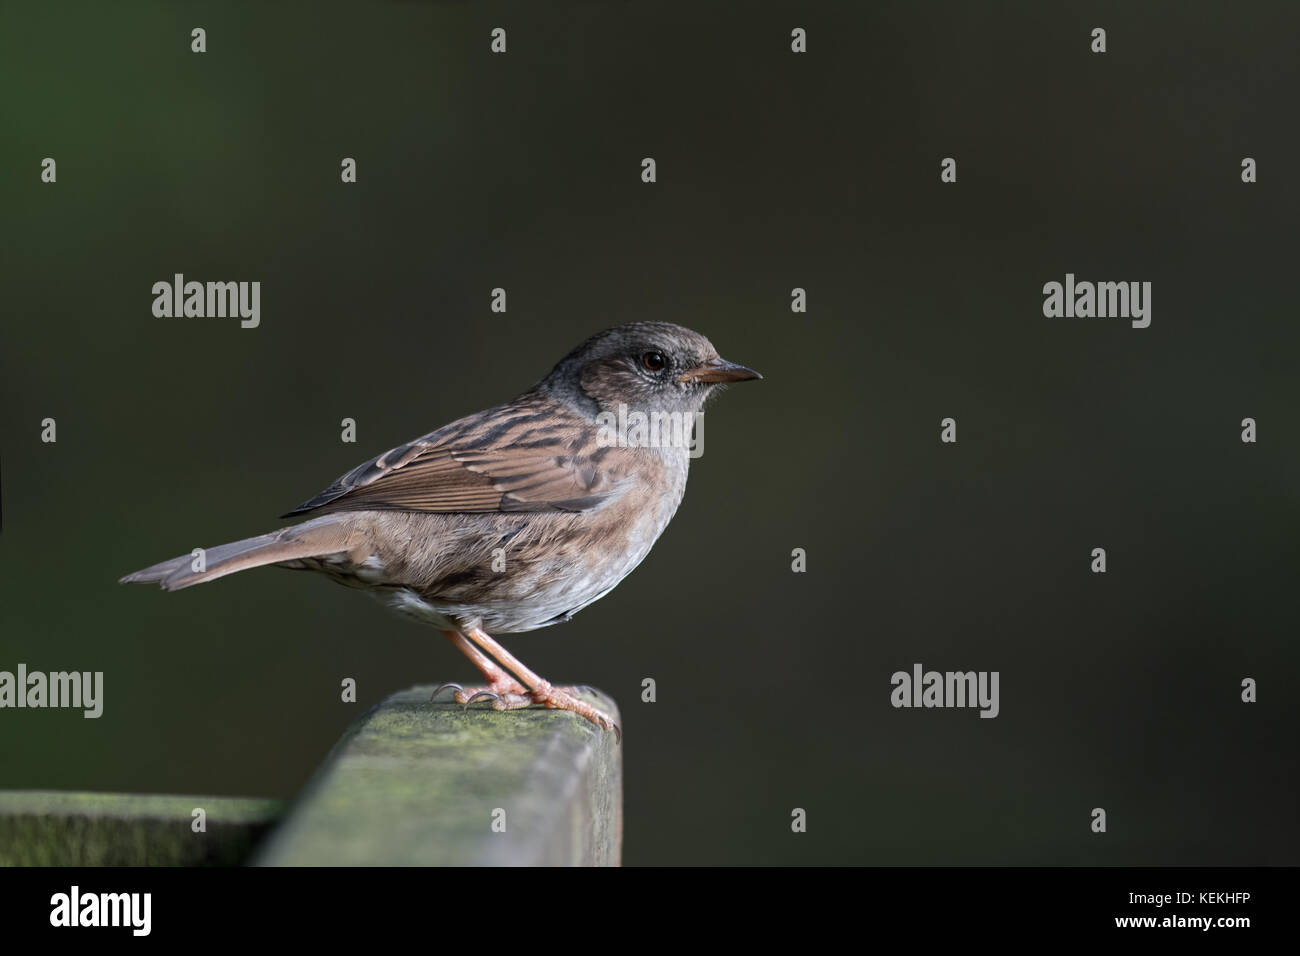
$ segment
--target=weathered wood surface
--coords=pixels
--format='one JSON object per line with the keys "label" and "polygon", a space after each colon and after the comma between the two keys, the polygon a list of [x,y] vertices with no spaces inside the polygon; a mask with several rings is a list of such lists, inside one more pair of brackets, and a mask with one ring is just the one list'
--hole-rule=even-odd
{"label": "weathered wood surface", "polygon": [[[60,866],[233,865],[243,863],[285,807],[281,801],[243,798],[46,791],[0,791],[0,866]],[[194,832],[195,808],[205,811],[205,832]]]}
{"label": "weathered wood surface", "polygon": [[[622,818],[621,749],[613,732],[604,731],[572,713],[536,708],[502,712],[479,704],[467,710],[448,700],[450,691],[431,704],[432,685],[398,692],[359,718],[330,753],[317,774],[252,862],[264,865],[615,865],[620,861]],[[593,691],[586,699],[619,720],[614,702]]]}

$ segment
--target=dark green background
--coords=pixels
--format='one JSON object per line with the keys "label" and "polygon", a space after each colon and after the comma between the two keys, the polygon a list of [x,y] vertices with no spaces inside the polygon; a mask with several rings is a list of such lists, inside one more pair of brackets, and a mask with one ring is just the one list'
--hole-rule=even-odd
{"label": "dark green background", "polygon": [[[880,4],[848,14],[843,4],[123,4],[6,6],[0,26],[0,280],[3,284],[0,668],[104,670],[106,714],[0,710],[0,787],[292,796],[361,708],[415,683],[474,676],[444,639],[320,578],[270,568],[173,595],[116,585],[119,575],[176,554],[277,527],[276,517],[364,458],[525,389],[588,333],[620,322],[664,318],[705,332],[724,355],[765,373],[713,405],[683,508],[643,567],[570,623],[505,642],[553,680],[595,683],[621,701],[626,729],[626,862],[1297,864],[1297,468],[1295,229],[1298,205],[1296,5],[1284,4]],[[912,666],[1001,671],[1001,715],[891,709],[889,675]],[[1069,271],[1083,279],[1153,281],[1153,324],[1043,318],[1041,286]],[[178,272],[202,280],[261,280],[263,321],[153,318],[151,285]],[[509,54],[489,54],[492,27],[508,28]],[[809,30],[809,54],[789,53],[791,27]],[[341,678],[357,678],[361,702],[339,703]],[[942,417],[958,419],[959,444],[938,442]],[[341,157],[358,159],[359,183],[339,183]],[[958,184],[938,182],[942,157],[958,158]],[[1259,444],[1239,442],[1242,417],[1259,420]],[[1109,53],[1088,52],[1092,27],[1108,29]],[[1259,183],[1240,183],[1241,157],[1258,159]],[[808,314],[789,312],[793,286],[809,290]],[[508,314],[488,311],[494,286],[509,290]],[[658,184],[639,182],[643,156],[658,159]],[[1259,703],[1239,701],[1242,677],[1259,680]],[[208,53],[189,52],[191,27],[207,28]],[[358,444],[339,442],[342,417],[358,420]],[[39,442],[43,417],[58,419],[58,444]],[[1110,813],[1106,836],[1088,831],[1095,806]],[[790,833],[791,808],[808,809],[808,833]],[[58,160],[58,184],[38,181],[43,157]],[[1096,546],[1109,550],[1109,573],[1088,572]],[[643,677],[657,679],[658,703],[638,701]],[[808,549],[808,573],[790,572],[793,547]]]}

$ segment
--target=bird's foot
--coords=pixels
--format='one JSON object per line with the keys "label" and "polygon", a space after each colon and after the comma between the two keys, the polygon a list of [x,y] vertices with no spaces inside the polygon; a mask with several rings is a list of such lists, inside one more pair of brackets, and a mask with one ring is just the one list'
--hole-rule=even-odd
{"label": "bird's foot", "polygon": [[621,730],[611,717],[603,711],[580,699],[575,695],[591,689],[587,687],[554,687],[544,681],[538,688],[532,691],[531,696],[532,701],[552,709],[568,710],[581,716],[607,731],[612,730],[616,735],[617,742],[621,743]]}
{"label": "bird's foot", "polygon": [[614,731],[617,739],[621,744],[621,730],[608,714],[578,698],[579,694],[592,691],[587,685],[577,686],[555,687],[544,681],[536,691],[530,691],[512,678],[506,678],[485,686],[466,687],[450,682],[439,685],[431,696],[431,701],[448,688],[454,688],[453,700],[465,706],[482,701],[490,701],[492,709],[499,711],[521,709],[536,704],[549,708],[572,711],[604,729]]}
{"label": "bird's foot", "polygon": [[465,706],[485,700],[491,701],[493,709],[500,710],[518,709],[529,706],[533,702],[527,689],[517,681],[510,677],[504,677],[484,686],[465,687],[457,683],[447,682],[435,689],[430,699],[435,700],[441,692],[448,688],[454,689],[452,698],[455,702]]}

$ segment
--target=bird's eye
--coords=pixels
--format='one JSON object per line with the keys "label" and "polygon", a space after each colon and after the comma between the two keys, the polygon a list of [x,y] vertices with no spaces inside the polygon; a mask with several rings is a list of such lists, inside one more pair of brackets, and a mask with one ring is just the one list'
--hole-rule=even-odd
{"label": "bird's eye", "polygon": [[662,353],[655,351],[650,351],[643,354],[641,358],[642,365],[648,370],[652,372],[658,372],[663,370],[667,364],[665,358]]}

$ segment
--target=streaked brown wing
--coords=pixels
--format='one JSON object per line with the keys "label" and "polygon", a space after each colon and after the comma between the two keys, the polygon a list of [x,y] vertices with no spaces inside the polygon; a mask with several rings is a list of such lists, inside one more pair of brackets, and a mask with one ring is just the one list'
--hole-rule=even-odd
{"label": "streaked brown wing", "polygon": [[519,404],[479,413],[388,452],[357,467],[284,517],[349,510],[396,510],[449,513],[460,512],[578,511],[590,509],[621,492],[630,462],[626,449],[596,447],[590,426],[575,419],[561,417],[554,409]]}

